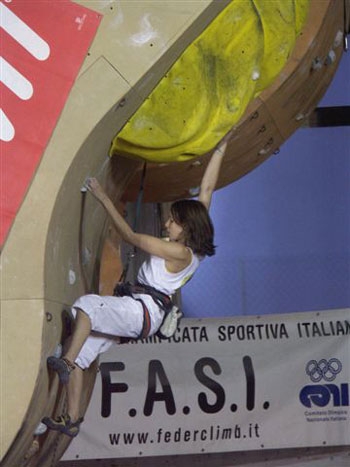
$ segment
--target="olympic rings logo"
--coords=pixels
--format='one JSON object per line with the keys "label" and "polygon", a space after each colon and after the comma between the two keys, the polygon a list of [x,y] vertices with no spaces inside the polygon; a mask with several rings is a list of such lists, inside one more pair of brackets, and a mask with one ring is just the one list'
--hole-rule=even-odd
{"label": "olympic rings logo", "polygon": [[306,373],[310,378],[312,382],[318,382],[323,379],[328,382],[335,380],[336,375],[340,373],[342,369],[342,365],[340,361],[336,358],[332,358],[328,361],[322,358],[318,363],[316,360],[310,360],[307,364],[305,369]]}

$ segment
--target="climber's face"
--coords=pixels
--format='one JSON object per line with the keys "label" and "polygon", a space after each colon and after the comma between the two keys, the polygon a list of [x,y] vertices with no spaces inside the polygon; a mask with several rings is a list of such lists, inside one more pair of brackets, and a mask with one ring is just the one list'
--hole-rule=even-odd
{"label": "climber's face", "polygon": [[182,240],[183,236],[183,227],[175,222],[175,221],[171,215],[165,224],[165,225],[170,241],[175,241],[177,242]]}

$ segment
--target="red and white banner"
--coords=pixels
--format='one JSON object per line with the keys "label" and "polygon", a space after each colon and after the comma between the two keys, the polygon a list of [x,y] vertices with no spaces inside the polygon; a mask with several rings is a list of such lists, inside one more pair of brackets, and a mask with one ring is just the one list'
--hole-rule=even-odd
{"label": "red and white banner", "polygon": [[1,152],[1,178],[0,182],[1,196],[0,200],[1,216],[0,246],[2,245],[25,195],[32,178],[66,101],[67,97],[94,37],[101,19],[101,15],[67,0],[48,0],[44,1],[34,0],[1,0],[0,5],[1,27],[0,31],[1,51],[0,63],[1,67],[1,108],[0,112],[1,126],[0,148]]}
{"label": "red and white banner", "polygon": [[117,346],[100,357],[100,367],[92,398],[78,437],[72,442],[62,460],[172,455],[321,446],[350,445],[350,309],[327,311],[239,318],[183,320],[175,336],[169,341],[161,341],[157,338]]}

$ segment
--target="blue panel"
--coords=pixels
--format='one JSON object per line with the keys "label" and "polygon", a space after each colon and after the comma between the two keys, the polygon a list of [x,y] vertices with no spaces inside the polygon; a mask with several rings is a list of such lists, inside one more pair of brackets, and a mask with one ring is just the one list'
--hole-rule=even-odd
{"label": "blue panel", "polygon": [[[199,317],[280,313],[344,307],[350,307],[350,127],[345,127],[300,129],[283,145],[279,155],[273,157],[242,179],[215,193],[211,213],[216,230],[215,242],[218,246],[216,256],[206,259],[192,281],[182,289],[183,307],[186,316]],[[350,105],[350,56],[345,55],[332,85],[320,105]]]}

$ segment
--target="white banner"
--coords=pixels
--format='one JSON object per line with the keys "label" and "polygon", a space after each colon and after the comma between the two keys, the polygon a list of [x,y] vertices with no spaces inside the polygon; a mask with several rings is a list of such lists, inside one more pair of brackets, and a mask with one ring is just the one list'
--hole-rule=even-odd
{"label": "white banner", "polygon": [[184,319],[175,337],[168,341],[162,341],[155,337],[148,340],[116,346],[100,358],[100,368],[91,402],[79,435],[71,444],[63,459],[90,459],[185,454],[317,446],[350,445],[349,387],[350,383],[350,309],[328,311],[225,319]]}

